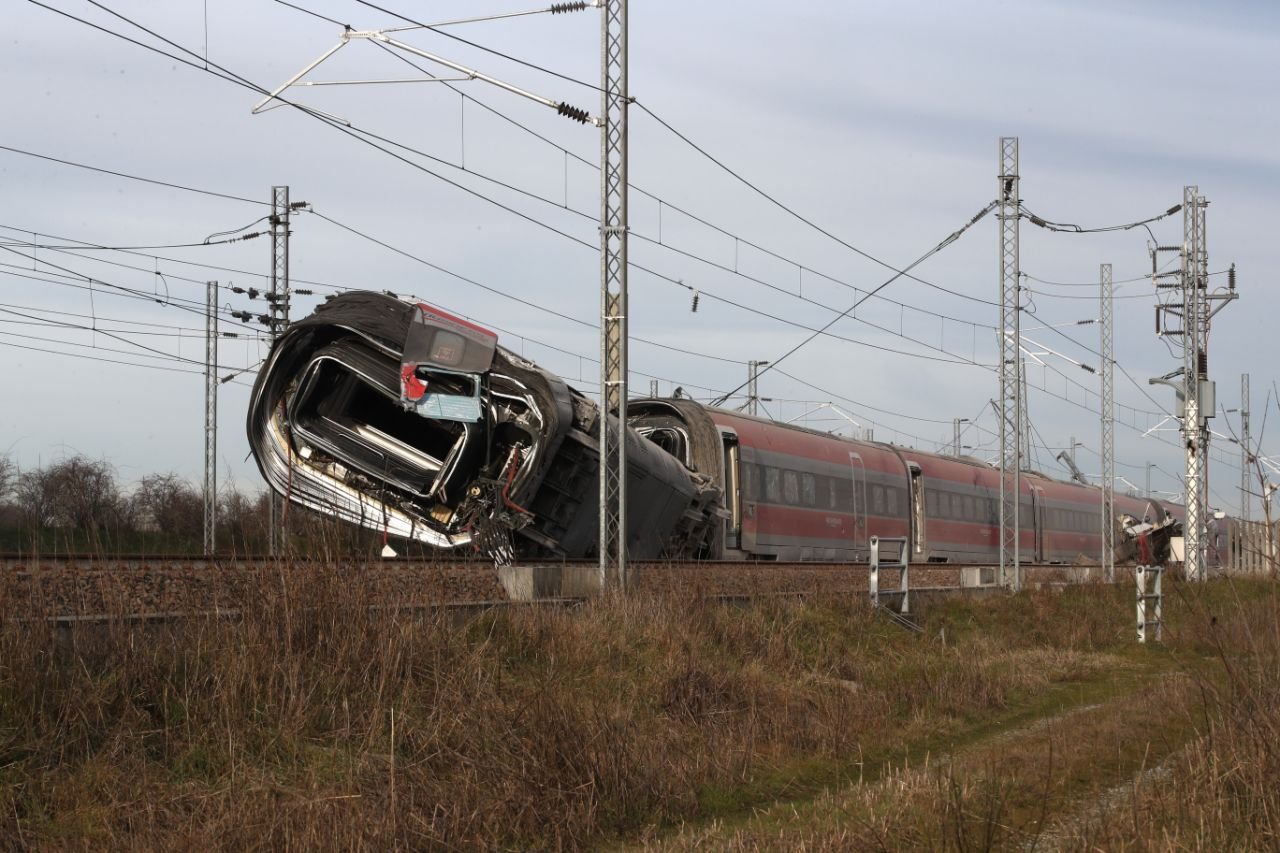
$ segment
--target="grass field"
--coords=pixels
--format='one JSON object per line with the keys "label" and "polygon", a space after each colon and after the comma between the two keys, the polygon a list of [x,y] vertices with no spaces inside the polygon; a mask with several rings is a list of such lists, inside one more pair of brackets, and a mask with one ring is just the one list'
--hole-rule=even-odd
{"label": "grass field", "polygon": [[1280,688],[1273,676],[1280,653],[1280,600],[1269,582],[1236,580],[1170,589],[1164,646],[1139,647],[1133,640],[1132,589],[1097,586],[930,603],[918,615],[924,634],[907,633],[856,599],[769,600],[732,607],[672,597],[610,598],[576,610],[504,610],[471,617],[410,617],[362,609],[358,594],[337,571],[262,577],[262,591],[241,618],[145,627],[118,624],[65,635],[38,622],[0,625],[0,844],[41,848],[427,849],[1274,849],[1280,841]]}

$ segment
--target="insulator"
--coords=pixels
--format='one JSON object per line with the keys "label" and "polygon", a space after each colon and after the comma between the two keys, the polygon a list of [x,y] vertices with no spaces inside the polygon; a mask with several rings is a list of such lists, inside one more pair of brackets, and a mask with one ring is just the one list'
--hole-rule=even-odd
{"label": "insulator", "polygon": [[588,111],[584,109],[574,107],[566,103],[562,102],[557,105],[557,113],[567,117],[580,123],[586,123],[590,117]]}
{"label": "insulator", "polygon": [[1207,353],[1201,350],[1197,355],[1197,369],[1200,376],[1208,376],[1207,363]]}
{"label": "insulator", "polygon": [[1156,251],[1171,252],[1181,252],[1183,247],[1179,246],[1157,246]]}
{"label": "insulator", "polygon": [[1236,268],[1233,262],[1228,271],[1228,289],[1234,291],[1236,288]]}
{"label": "insulator", "polygon": [[239,334],[232,332],[222,332],[221,335],[222,337],[231,338],[239,338]]}
{"label": "insulator", "polygon": [[264,314],[262,315],[258,315],[257,319],[259,323],[269,326],[272,325],[272,318],[268,315]]}
{"label": "insulator", "polygon": [[232,286],[229,288],[233,293],[240,294],[244,294],[247,292],[244,288],[237,286]]}
{"label": "insulator", "polygon": [[695,289],[692,296],[691,310],[692,314],[697,312],[700,299],[700,295],[699,290]]}
{"label": "insulator", "polygon": [[313,291],[309,289],[294,289],[293,292],[294,294],[303,295],[313,295]]}
{"label": "insulator", "polygon": [[557,14],[581,11],[588,7],[587,3],[580,0],[576,2],[555,3],[551,5],[550,10],[551,14]]}
{"label": "insulator", "polygon": [[1167,210],[1165,215],[1168,216],[1176,213],[1181,210],[1182,206],[1181,204],[1177,204]]}
{"label": "insulator", "polygon": [[1080,367],[1087,372],[1092,374],[1096,374],[1096,370],[1092,366],[1085,364],[1081,364]]}
{"label": "insulator", "polygon": [[233,373],[226,376],[220,379],[220,384],[225,384],[231,381],[236,378],[237,374]]}
{"label": "insulator", "polygon": [[297,210],[306,207],[310,203],[303,201],[296,202],[292,202],[289,206],[290,210]]}
{"label": "insulator", "polygon": [[1046,227],[1046,221],[1033,214],[1029,216],[1031,223],[1040,227]]}

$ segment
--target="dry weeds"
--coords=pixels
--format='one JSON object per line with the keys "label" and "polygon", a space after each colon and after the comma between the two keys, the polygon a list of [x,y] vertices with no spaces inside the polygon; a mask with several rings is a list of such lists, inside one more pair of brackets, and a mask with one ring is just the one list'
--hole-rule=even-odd
{"label": "dry weeds", "polygon": [[[1090,791],[1103,790],[1132,774],[1127,754],[1111,753],[1109,772],[1098,774],[1095,760],[1121,738],[1105,713],[1088,739],[1102,750],[1078,748],[1087,716],[1062,712],[1095,701],[1098,686],[1119,678],[1147,705],[1125,706],[1126,713],[1165,713],[1217,751],[1228,727],[1266,733],[1279,703],[1207,680],[1170,681],[1160,692],[1134,692],[1143,674],[1177,668],[1167,654],[1136,654],[1129,643],[1127,596],[1103,588],[941,604],[923,616],[927,635],[918,638],[877,617],[859,599],[769,600],[733,608],[669,595],[604,599],[575,612],[515,608],[463,618],[443,611],[413,616],[373,607],[339,571],[263,575],[237,618],[143,626],[119,623],[67,633],[37,621],[0,624],[0,839],[12,847],[311,849],[581,849],[646,838],[696,846],[945,846],[1024,844],[1030,826],[1048,826]],[[1242,666],[1240,643],[1264,646],[1257,625],[1245,631],[1224,615],[1217,636],[1187,644],[1188,653]],[[786,800],[833,804],[828,817],[797,827],[743,828],[743,818]],[[1216,752],[1186,752],[1188,767],[1220,779],[1218,793],[1271,779],[1270,764],[1250,776]],[[1061,830],[1074,844],[1112,838],[1104,816]],[[1269,802],[1238,811],[1261,832],[1272,830]],[[996,734],[1056,713],[1062,720],[1000,739]],[[1035,757],[1047,742],[1056,756],[1053,772],[1045,773]],[[936,759],[964,742],[975,744],[967,758]],[[1209,725],[1218,707],[1239,708],[1230,721]],[[1025,792],[1048,790],[1053,814]],[[1262,687],[1266,667],[1244,668]],[[1219,834],[1239,824],[1225,814]],[[1059,784],[1062,773],[1086,783]]]}

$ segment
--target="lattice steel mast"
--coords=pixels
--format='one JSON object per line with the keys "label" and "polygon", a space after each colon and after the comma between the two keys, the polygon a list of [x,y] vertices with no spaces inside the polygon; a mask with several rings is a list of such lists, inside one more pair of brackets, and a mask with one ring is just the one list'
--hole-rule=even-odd
{"label": "lattice steel mast", "polygon": [[[1184,239],[1181,247],[1156,246],[1153,252],[1153,276],[1158,288],[1169,287],[1159,282],[1170,274],[1154,273],[1155,253],[1163,251],[1180,251],[1181,267],[1177,274],[1182,302],[1157,305],[1157,329],[1159,334],[1182,337],[1184,366],[1171,374],[1150,380],[1154,384],[1169,384],[1178,395],[1186,462],[1185,473],[1184,572],[1188,580],[1202,580],[1207,578],[1207,489],[1209,432],[1206,419],[1215,416],[1216,398],[1214,383],[1208,379],[1208,343],[1211,318],[1237,296],[1234,273],[1230,276],[1228,293],[1210,294],[1205,216],[1208,201],[1200,195],[1196,186],[1184,187]],[[1180,326],[1175,327],[1169,317],[1180,319]]]}
{"label": "lattice steel mast", "polygon": [[[288,186],[272,186],[272,213],[270,217],[271,243],[271,267],[270,292],[266,297],[269,303],[269,330],[273,343],[289,322],[289,218],[290,210]],[[281,522],[281,509],[279,496],[272,490],[269,499],[269,555],[276,556],[283,550],[285,542]]]}
{"label": "lattice steel mast", "polygon": [[1113,276],[1111,264],[1100,264],[1100,330],[1101,438],[1100,442],[1102,471],[1101,518],[1102,549],[1101,566],[1104,578],[1109,582],[1114,581],[1114,560],[1116,521],[1114,502],[1115,455],[1114,432]]}
{"label": "lattice steel mast", "polygon": [[768,365],[770,361],[750,360],[748,363],[748,405],[747,409],[748,413],[754,416],[758,414],[759,403],[761,399],[758,394],[758,380],[759,368]]}
{"label": "lattice steel mast", "polygon": [[216,549],[216,500],[217,410],[217,340],[218,282],[208,280],[206,299],[206,349],[205,382],[204,467],[203,502],[203,553],[207,556],[212,556]]}
{"label": "lattice steel mast", "polygon": [[1020,322],[1019,237],[1020,208],[1018,137],[1002,137],[999,144],[1000,172],[998,177],[1000,292],[999,434],[1000,444],[1000,563],[1001,583],[1016,591],[1020,585],[1020,504],[1023,433],[1023,393]]}
{"label": "lattice steel mast", "polygon": [[[1184,248],[1182,260],[1184,355],[1183,363],[1184,397],[1183,439],[1186,450],[1186,522],[1184,526],[1185,574],[1188,579],[1199,580],[1206,578],[1206,511],[1208,431],[1205,427],[1205,418],[1213,415],[1212,389],[1206,387],[1207,371],[1208,310],[1204,298],[1207,282],[1207,254],[1205,220],[1206,201],[1198,192],[1198,186],[1184,187]],[[1206,414],[1205,403],[1210,404]]]}
{"label": "lattice steel mast", "polygon": [[604,0],[602,19],[601,196],[600,234],[601,238],[601,387],[599,507],[599,572],[602,586],[615,582],[624,589],[627,583],[626,532],[627,528],[625,427],[627,415],[628,380],[627,275],[628,214],[627,119],[629,101],[627,75],[627,0]]}
{"label": "lattice steel mast", "polygon": [[[1249,521],[1251,517],[1251,470],[1254,460],[1251,448],[1250,419],[1250,375],[1245,373],[1241,375],[1241,390],[1240,413],[1241,426],[1240,435],[1241,458],[1240,509],[1240,518],[1245,521]],[[1234,266],[1230,274],[1234,277]]]}

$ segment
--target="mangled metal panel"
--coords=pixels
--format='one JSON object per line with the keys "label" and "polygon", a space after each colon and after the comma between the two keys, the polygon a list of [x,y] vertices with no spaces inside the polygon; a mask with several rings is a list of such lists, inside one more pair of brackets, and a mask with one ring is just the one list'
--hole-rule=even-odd
{"label": "mangled metal panel", "polygon": [[483,375],[491,368],[497,348],[497,337],[494,333],[462,319],[420,303],[410,323],[404,346],[400,373],[402,402],[422,417],[446,420],[474,422],[481,420],[481,386]]}
{"label": "mangled metal panel", "polygon": [[[252,452],[269,486],[294,503],[355,524],[442,549],[468,548],[496,558],[592,556],[597,546],[598,451],[595,436],[598,406],[557,376],[502,348],[493,332],[428,305],[368,291],[334,296],[279,337],[255,383],[247,423]],[[714,524],[719,486],[628,429],[632,505],[640,507],[628,529],[629,548],[637,559],[656,557],[703,538],[696,531]]]}

